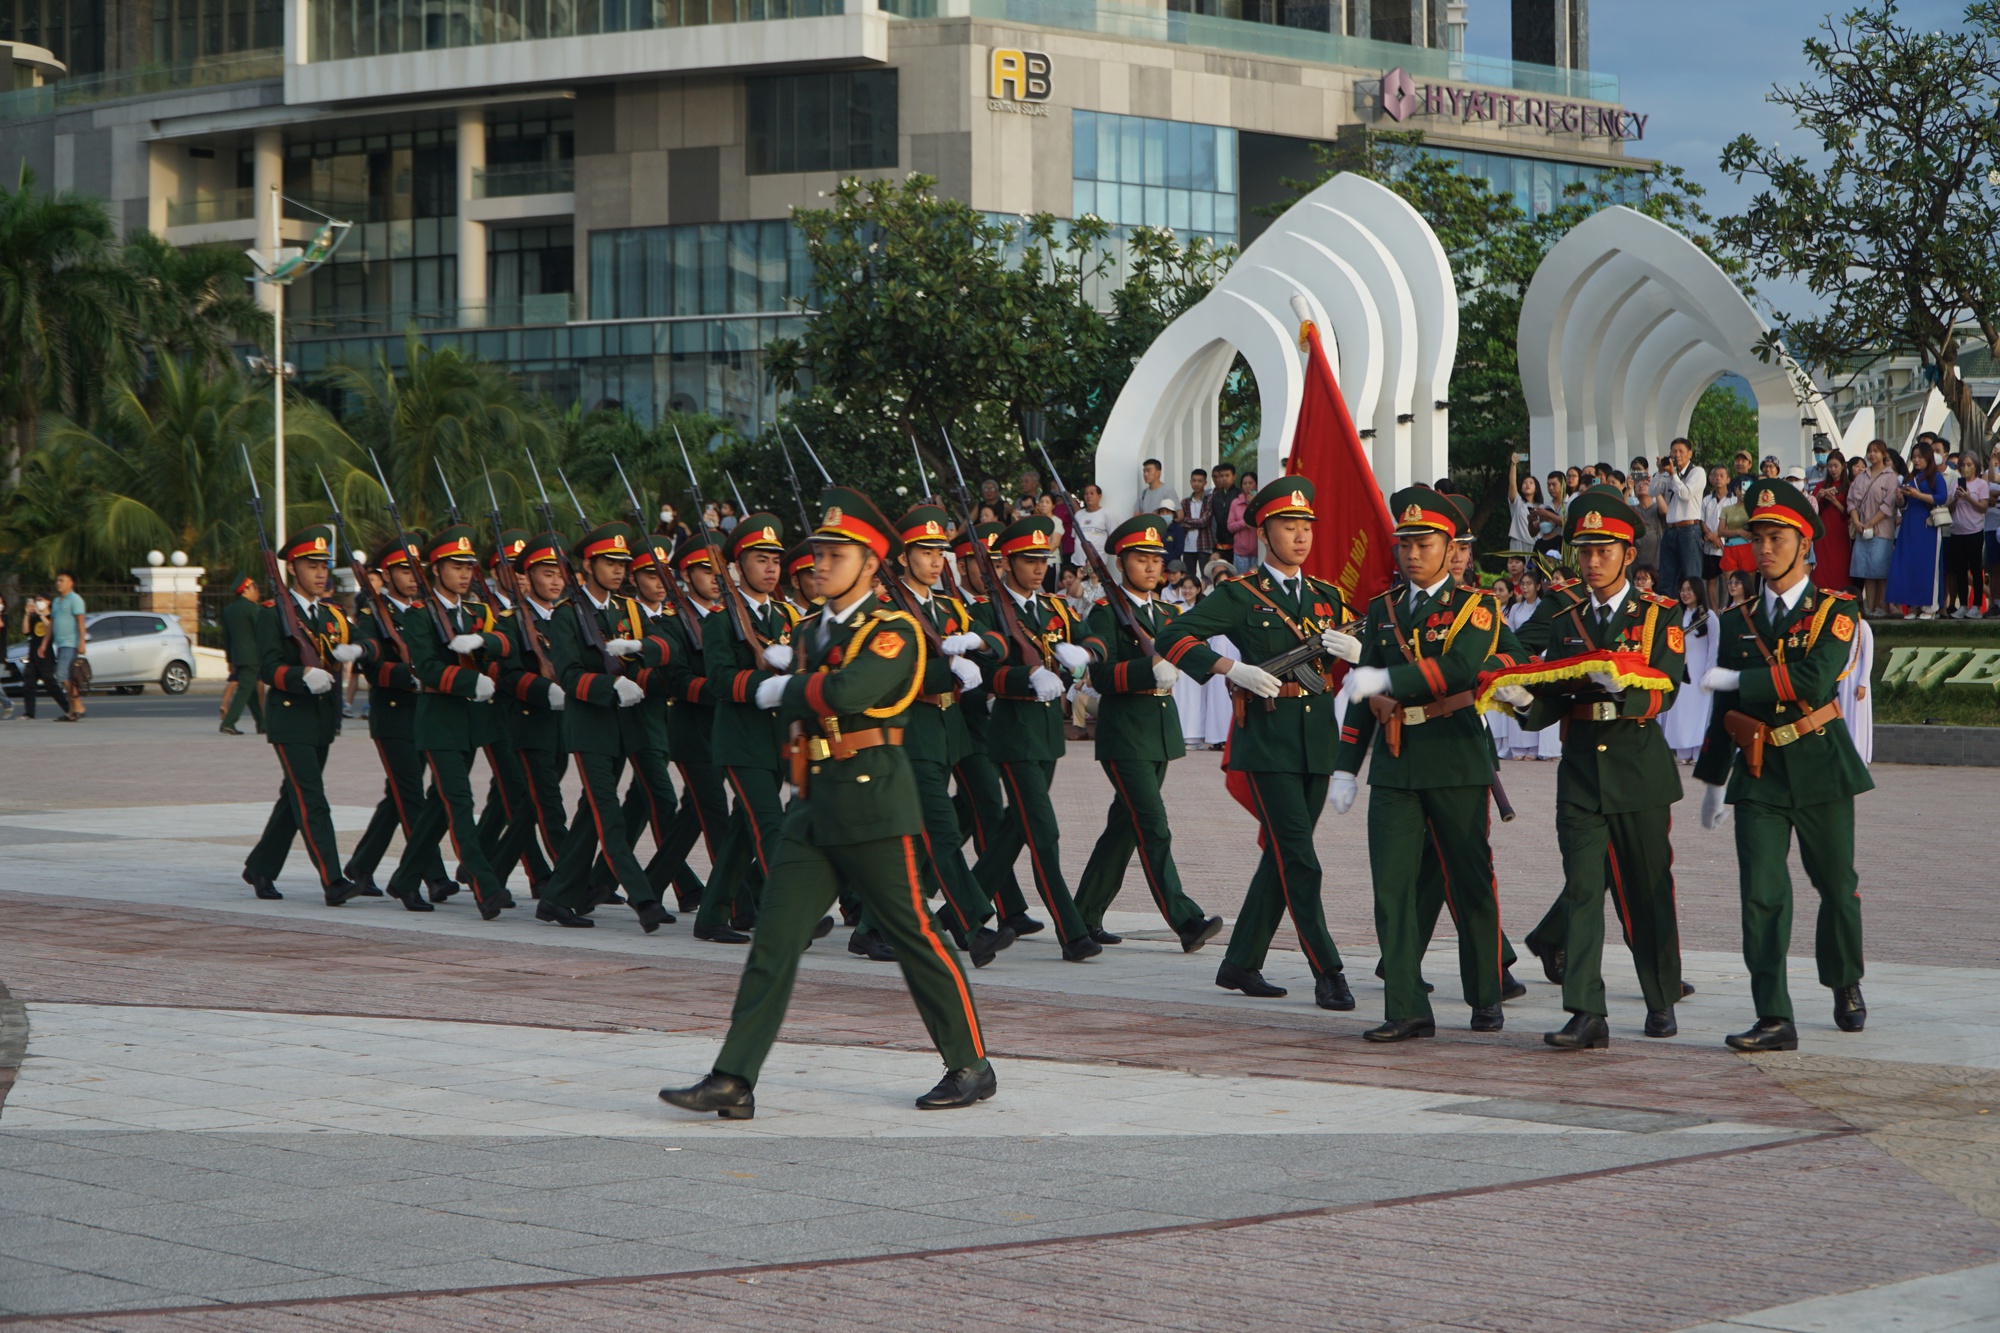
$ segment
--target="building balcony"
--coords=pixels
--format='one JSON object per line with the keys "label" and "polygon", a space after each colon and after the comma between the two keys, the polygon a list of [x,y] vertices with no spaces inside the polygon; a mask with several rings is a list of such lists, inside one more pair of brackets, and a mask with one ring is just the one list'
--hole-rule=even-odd
{"label": "building balcony", "polygon": [[571,161],[487,165],[474,169],[473,198],[488,199],[573,193],[575,188],[575,164]]}
{"label": "building balcony", "polygon": [[69,77],[32,87],[20,87],[0,94],[0,121],[27,119],[71,107],[130,97],[143,96],[279,77],[284,71],[283,49],[269,48],[176,65],[148,66],[100,74]]}

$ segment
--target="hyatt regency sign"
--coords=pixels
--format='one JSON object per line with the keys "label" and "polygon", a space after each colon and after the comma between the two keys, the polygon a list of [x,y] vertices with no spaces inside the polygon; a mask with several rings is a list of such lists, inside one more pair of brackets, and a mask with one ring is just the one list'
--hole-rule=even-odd
{"label": "hyatt regency sign", "polygon": [[1582,137],[1630,141],[1642,140],[1649,116],[1614,107],[1526,95],[1515,92],[1435,83],[1417,84],[1406,69],[1398,67],[1381,76],[1380,109],[1388,118],[1399,123],[1415,117],[1446,117],[1463,122],[1482,121],[1500,125],[1540,129],[1550,134],[1575,134]]}

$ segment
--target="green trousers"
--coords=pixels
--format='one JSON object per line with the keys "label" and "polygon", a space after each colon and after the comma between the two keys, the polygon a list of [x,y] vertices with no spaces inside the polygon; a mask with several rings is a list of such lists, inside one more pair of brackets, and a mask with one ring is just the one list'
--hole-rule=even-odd
{"label": "green trousers", "polygon": [[778,844],[757,930],[739,984],[729,1032],[713,1069],[755,1083],[782,1024],[795,983],[799,960],[816,926],[842,892],[858,894],[876,928],[889,943],[933,1043],[949,1069],[984,1068],[987,1055],[965,968],[947,940],[937,931],[926,910],[920,874],[921,841],[913,835],[822,847],[807,841],[802,832],[810,825],[801,801]]}
{"label": "green trousers", "polygon": [[405,841],[404,862],[416,861],[415,868],[425,882],[445,879],[446,871],[434,840],[420,853],[413,828],[424,803],[424,763],[422,755],[408,739],[374,739],[374,745],[385,775],[384,794],[346,865],[346,877],[359,883],[372,879],[398,830]]}
{"label": "green trousers", "polygon": [[262,690],[255,666],[231,668],[228,679],[235,687],[228,706],[221,720],[222,727],[235,727],[246,707],[254,719],[256,732],[262,734],[264,730],[264,713],[261,696]]}
{"label": "green trousers", "polygon": [[483,748],[492,778],[478,822],[478,835],[487,860],[502,885],[512,869],[512,858],[503,865],[501,850],[509,845],[514,827],[527,824],[530,836],[516,841],[513,857],[525,864],[531,893],[537,893],[552,871],[533,835],[538,823],[531,785],[525,769],[511,745],[496,743]]}
{"label": "green trousers", "polygon": [[712,927],[757,914],[762,885],[768,879],[783,822],[780,773],[770,769],[725,766],[721,771],[735,804],[701,903],[697,924]]}
{"label": "green trousers", "polygon": [[911,756],[911,768],[916,781],[924,823],[925,864],[922,868],[926,896],[939,895],[944,900],[940,915],[948,928],[968,937],[993,915],[993,907],[966,864],[962,850],[963,837],[956,806],[949,789],[950,771],[944,763]]}
{"label": "green trousers", "polygon": [[597,900],[589,882],[589,872],[599,852],[607,857],[629,902],[636,906],[659,901],[624,834],[618,784],[624,757],[594,753],[578,753],[574,756],[583,789],[548,882],[541,894],[543,900],[575,910],[590,908]]}
{"label": "green trousers", "polygon": [[282,769],[281,788],[260,839],[246,859],[246,868],[251,874],[275,880],[282,871],[294,837],[302,833],[308,856],[325,889],[342,878],[338,847],[323,786],[323,771],[330,748],[326,746],[273,744]]}
{"label": "green trousers", "polygon": [[987,898],[1001,902],[1010,915],[1025,909],[1025,899],[1017,907],[1007,901],[1003,891],[1013,880],[1013,864],[1025,845],[1030,855],[1035,886],[1054,926],[1059,944],[1066,946],[1088,935],[1063,876],[1060,859],[1060,825],[1051,803],[1050,788],[1058,760],[1007,762],[998,765],[1009,803],[1005,817],[973,872]]}
{"label": "green trousers", "polygon": [[513,807],[498,843],[489,858],[503,887],[517,863],[527,864],[531,894],[537,897],[554,872],[552,867],[568,834],[562,789],[566,758],[560,751],[506,747],[493,751],[504,768],[515,773],[517,795],[510,797]]}
{"label": "green trousers", "polygon": [[432,781],[425,803],[415,819],[410,844],[420,859],[406,855],[387,886],[391,893],[404,894],[421,889],[420,858],[437,853],[440,842],[447,837],[476,901],[483,903],[495,900],[501,892],[500,882],[478,836],[471,775],[473,751],[433,750],[422,752]]}
{"label": "green trousers", "polygon": [[1733,803],[1745,960],[1750,973],[1757,1016],[1788,1019],[1795,1017],[1787,986],[1786,965],[1793,917],[1793,895],[1788,863],[1792,832],[1796,829],[1802,865],[1820,900],[1815,933],[1815,954],[1820,984],[1835,989],[1859,983],[1864,973],[1862,929],[1854,848],[1853,797],[1788,809],[1747,801]]}
{"label": "green trousers", "polygon": [[[1445,889],[1446,882],[1441,855],[1435,838],[1427,838],[1424,846],[1418,885],[1419,902],[1418,906],[1422,945],[1426,953],[1433,937],[1438,916],[1449,904]],[[1502,969],[1512,967],[1517,959],[1515,948],[1502,932]],[[1556,920],[1560,907],[1560,896],[1550,911],[1550,918]],[[1455,929],[1458,925],[1455,908],[1452,913]],[[1561,936],[1556,936],[1556,943],[1559,948]]]}
{"label": "green trousers", "polygon": [[1261,970],[1279,922],[1289,913],[1314,977],[1343,971],[1342,959],[1326,925],[1321,897],[1322,869],[1314,844],[1314,831],[1325,806],[1330,775],[1286,772],[1248,772],[1254,810],[1259,822],[1261,855],[1246,892],[1225,956],[1226,962],[1251,970]]}
{"label": "green trousers", "polygon": [[1488,787],[1477,785],[1410,790],[1374,785],[1369,793],[1368,832],[1376,927],[1383,954],[1387,1018],[1392,1021],[1434,1017],[1421,975],[1424,941],[1421,931],[1419,879],[1424,846],[1434,839],[1440,851],[1444,893],[1457,924],[1461,982],[1467,1003],[1477,1009],[1500,1004],[1502,937],[1489,838]]}
{"label": "green trousers", "polygon": [[[729,818],[722,770],[706,763],[675,761],[681,780],[681,800],[655,859],[665,858],[670,864],[684,864],[697,839],[702,842],[711,866],[711,883]],[[706,883],[691,895],[680,890],[680,882],[676,880],[678,906],[683,911],[697,911],[706,896]],[[690,885],[700,882],[689,869]]]}
{"label": "green trousers", "polygon": [[671,776],[672,766],[665,752],[650,749],[635,757],[634,780],[628,785],[623,812],[628,835],[635,843],[641,831],[651,831],[655,849],[645,868],[649,881],[663,894],[669,883],[674,887],[678,903],[698,903],[705,892],[705,883],[686,861],[687,846],[672,852],[671,841],[681,806]]}
{"label": "green trousers", "polygon": [[1565,883],[1559,906],[1565,926],[1564,1006],[1571,1013],[1608,1014],[1602,975],[1606,889],[1612,894],[1649,1011],[1671,1009],[1680,998],[1681,964],[1670,845],[1671,804],[1607,816],[1569,803],[1558,803],[1556,813],[1558,843],[1563,859]]}
{"label": "green trousers", "polygon": [[1205,918],[1205,912],[1184,893],[1173,854],[1171,828],[1161,792],[1169,761],[1100,761],[1100,766],[1112,783],[1115,794],[1102,832],[1079,881],[1076,897],[1079,914],[1089,928],[1102,928],[1104,915],[1121,888],[1127,867],[1135,849],[1155,905],[1168,925],[1178,929]]}
{"label": "green trousers", "polygon": [[[953,804],[957,813],[961,844],[970,837],[976,856],[983,856],[1006,820],[1005,800],[998,767],[983,750],[975,750],[963,757],[952,769],[954,784]],[[1025,910],[1025,901],[1010,864],[1003,870],[997,869],[992,889],[981,883],[978,890],[999,905],[1003,915],[1010,915]]]}

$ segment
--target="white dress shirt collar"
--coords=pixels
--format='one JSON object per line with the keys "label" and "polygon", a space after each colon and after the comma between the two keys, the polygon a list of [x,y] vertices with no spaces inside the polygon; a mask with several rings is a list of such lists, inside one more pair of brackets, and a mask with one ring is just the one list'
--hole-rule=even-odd
{"label": "white dress shirt collar", "polygon": [[1803,594],[1809,580],[1803,577],[1784,593],[1778,593],[1767,587],[1763,591],[1764,608],[1768,619],[1775,624],[1780,614],[1780,605],[1784,613],[1789,613],[1797,604]]}

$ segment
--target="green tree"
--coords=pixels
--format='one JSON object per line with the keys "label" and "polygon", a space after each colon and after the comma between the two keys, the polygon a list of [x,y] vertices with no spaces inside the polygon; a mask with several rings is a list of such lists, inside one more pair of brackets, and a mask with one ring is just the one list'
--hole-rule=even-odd
{"label": "green tree", "polygon": [[1717,234],[1742,251],[1758,275],[1796,278],[1820,303],[1816,311],[1776,315],[1782,346],[1803,363],[1858,368],[1886,355],[1915,353],[1935,373],[1942,396],[1959,419],[1965,441],[1983,443],[1991,427],[1961,374],[1961,327],[1975,324],[1988,347],[2000,347],[2000,193],[1989,183],[2000,164],[2000,122],[1993,114],[2000,91],[2000,6],[1986,0],[1968,5],[1962,31],[1926,31],[1902,25],[1895,0],[1878,0],[1832,21],[1803,46],[1812,75],[1798,86],[1773,88],[1768,100],[1791,110],[1810,148],[1794,154],[1740,135],[1721,154],[1722,170],[1764,183],[1742,213],[1720,221]]}
{"label": "green tree", "polygon": [[270,315],[257,303],[248,279],[252,271],[244,252],[224,246],[175,247],[142,229],[129,237],[120,255],[124,266],[135,282],[141,338],[155,357],[189,362],[196,371],[214,371],[229,363],[233,344],[268,345],[271,331]]}
{"label": "green tree", "polygon": [[1737,451],[1746,450],[1755,458],[1759,454],[1758,416],[1756,408],[1733,390],[1717,384],[1708,387],[1697,401],[1691,415],[1688,436],[1698,462],[1705,468],[1728,464]]}

